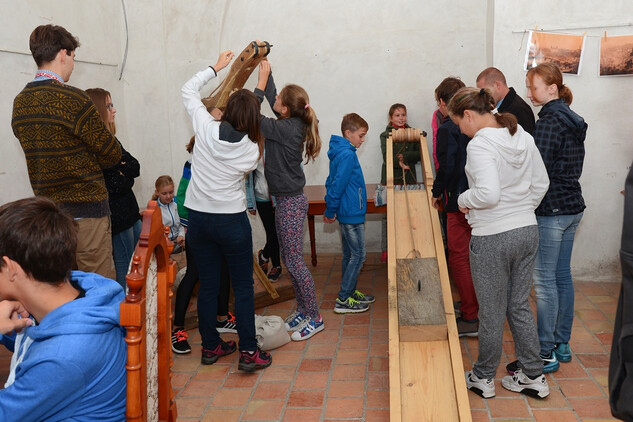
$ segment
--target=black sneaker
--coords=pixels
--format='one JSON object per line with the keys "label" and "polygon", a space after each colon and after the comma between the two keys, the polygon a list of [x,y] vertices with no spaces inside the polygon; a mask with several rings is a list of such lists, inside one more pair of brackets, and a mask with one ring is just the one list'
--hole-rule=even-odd
{"label": "black sneaker", "polygon": [[352,298],[361,303],[368,304],[375,302],[375,298],[373,295],[365,294],[361,292],[358,290],[354,290],[354,291],[351,296]]}
{"label": "black sneaker", "polygon": [[173,329],[171,338],[172,346],[172,351],[179,354],[185,354],[191,352],[191,348],[187,340],[188,338],[188,333],[182,328],[177,329]]}
{"label": "black sneaker", "polygon": [[228,316],[225,320],[221,321],[216,321],[216,328],[219,333],[237,333],[236,324],[236,319],[234,315],[229,312]]}
{"label": "black sneaker", "polygon": [[238,369],[247,372],[252,372],[258,369],[263,369],[271,365],[272,361],[272,357],[268,352],[263,351],[258,347],[254,352],[246,351],[240,351],[240,356],[239,360]]}
{"label": "black sneaker", "polygon": [[457,322],[458,335],[461,337],[467,336],[468,337],[474,337],[478,336],[479,320],[477,319],[471,320],[467,320],[462,317],[458,317],[456,322]]}
{"label": "black sneaker", "polygon": [[334,312],[338,314],[353,313],[359,313],[364,312],[369,310],[369,305],[365,303],[361,303],[350,296],[345,301],[341,301],[337,296],[335,304]]}
{"label": "black sneaker", "polygon": [[225,342],[221,340],[216,348],[214,350],[202,348],[201,364],[210,365],[214,363],[221,357],[232,353],[236,351],[237,347],[235,341],[231,341]]}
{"label": "black sneaker", "polygon": [[[542,360],[544,365],[543,370],[543,374],[555,372],[559,369],[559,363],[554,353],[550,352],[549,356],[539,355]],[[518,365],[518,360],[516,360],[506,365],[506,369],[509,374],[513,375],[520,369]]]}
{"label": "black sneaker", "polygon": [[271,281],[277,281],[281,274],[282,269],[281,266],[273,266],[268,274],[268,279]]}
{"label": "black sneaker", "polygon": [[261,248],[257,253],[258,263],[264,273],[266,274],[268,269],[268,264],[269,260],[268,258],[264,258],[263,251]]}

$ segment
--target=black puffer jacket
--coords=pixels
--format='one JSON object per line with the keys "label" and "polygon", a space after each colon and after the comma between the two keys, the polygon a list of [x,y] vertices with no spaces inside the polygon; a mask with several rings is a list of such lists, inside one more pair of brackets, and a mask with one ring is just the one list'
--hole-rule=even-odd
{"label": "black puffer jacket", "polygon": [[106,186],[108,191],[111,214],[112,234],[115,235],[133,226],[140,217],[138,202],[132,190],[134,183],[134,179],[140,175],[140,164],[130,153],[125,150],[117,139],[117,142],[121,145],[122,155],[121,161],[116,165],[103,171]]}

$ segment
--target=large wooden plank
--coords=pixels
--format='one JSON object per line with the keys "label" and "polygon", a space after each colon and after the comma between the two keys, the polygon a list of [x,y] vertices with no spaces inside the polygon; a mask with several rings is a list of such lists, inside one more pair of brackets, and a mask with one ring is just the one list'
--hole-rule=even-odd
{"label": "large wooden plank", "polygon": [[388,192],[388,197],[393,191],[394,202],[394,206],[388,210],[388,214],[393,209],[396,230],[395,237],[395,244],[396,258],[435,257],[435,249],[433,233],[430,229],[430,211],[427,203],[427,190],[408,190],[406,191],[394,190]]}
{"label": "large wooden plank", "polygon": [[458,412],[449,348],[446,341],[437,341],[433,342],[400,342],[400,355],[401,367],[408,370],[400,372],[401,412],[403,422],[416,421],[463,421]]}

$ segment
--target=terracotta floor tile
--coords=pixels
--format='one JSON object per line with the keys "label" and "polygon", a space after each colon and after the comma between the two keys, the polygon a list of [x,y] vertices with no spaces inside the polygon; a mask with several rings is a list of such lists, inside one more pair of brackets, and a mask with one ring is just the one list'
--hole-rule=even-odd
{"label": "terracotta floor tile", "polygon": [[196,372],[201,365],[199,358],[183,357],[174,357],[172,367],[172,371],[177,372]]}
{"label": "terracotta floor tile", "polygon": [[237,371],[229,373],[224,383],[223,388],[250,388],[254,387],[257,382],[259,377],[259,373],[248,373],[240,371]]}
{"label": "terracotta floor tile", "polygon": [[364,422],[390,422],[390,414],[389,410],[377,409],[366,409],[366,413],[365,417]]}
{"label": "terracotta floor tile", "polygon": [[180,398],[176,398],[176,403],[178,415],[182,417],[201,417],[204,411],[208,405],[210,401],[210,397],[200,398],[186,398],[182,397]]}
{"label": "terracotta floor tile", "polygon": [[366,392],[366,409],[384,409],[388,410],[390,403],[390,397],[386,392],[382,391],[371,390]]}
{"label": "terracotta floor tile", "polygon": [[557,379],[572,378],[586,378],[587,374],[586,370],[581,366],[580,362],[576,358],[570,362],[566,363],[560,363],[559,370],[551,375]]}
{"label": "terracotta floor tile", "polygon": [[252,393],[252,389],[232,388],[221,388],[215,395],[211,404],[214,406],[231,407],[242,407],[246,405]]}
{"label": "terracotta floor tile", "polygon": [[303,359],[299,367],[299,372],[325,372],[329,371],[332,365],[332,359],[324,358],[315,358],[313,359]]}
{"label": "terracotta floor tile", "polygon": [[369,325],[370,321],[370,312],[363,312],[365,313],[353,314],[349,314],[345,315],[344,320],[344,326],[357,325]]}
{"label": "terracotta floor tile", "polygon": [[344,338],[351,337],[367,337],[369,334],[369,325],[344,325],[343,330],[343,334],[342,334]]}
{"label": "terracotta floor tile", "polygon": [[339,344],[339,350],[367,350],[369,347],[369,338],[361,338],[357,337],[353,338],[347,338],[343,337]]}
{"label": "terracotta floor tile", "polygon": [[281,351],[274,350],[273,363],[275,365],[289,365],[295,367],[298,365],[302,358],[303,352],[293,351]]}
{"label": "terracotta floor tile", "polygon": [[572,410],[533,410],[533,414],[536,421],[541,422],[568,422],[577,420],[576,416]]}
{"label": "terracotta floor tile", "polygon": [[330,373],[320,373],[307,372],[303,373],[298,373],[295,380],[294,385],[294,389],[325,389],[327,385],[328,380]]}
{"label": "terracotta floor tile", "polygon": [[[200,420],[203,422],[215,422],[219,421],[226,422],[238,422],[242,413],[243,413],[243,408],[229,408],[211,407],[206,410],[203,418]],[[180,413],[180,408],[178,408],[178,421],[182,415]]]}
{"label": "terracotta floor tile", "polygon": [[331,357],[335,355],[337,348],[337,343],[312,343],[307,346],[305,353],[306,358],[307,357],[313,358],[318,357]]}
{"label": "terracotta floor tile", "polygon": [[281,399],[285,400],[288,396],[290,389],[291,383],[284,381],[279,381],[277,382],[260,382],[256,387],[253,397],[253,399]]}
{"label": "terracotta floor tile", "polygon": [[298,409],[288,408],[285,412],[282,422],[320,422],[322,413],[323,413],[322,409]]}
{"label": "terracotta floor tile", "polygon": [[229,365],[222,365],[217,363],[212,365],[200,365],[199,369],[193,379],[224,379],[227,375],[229,373],[230,367]]}
{"label": "terracotta floor tile", "polygon": [[384,357],[388,356],[389,344],[387,343],[372,343],[372,344],[369,351],[369,355],[372,356],[380,357]]}
{"label": "terracotta floor tile", "polygon": [[486,404],[489,406],[491,415],[494,418],[511,418],[515,419],[526,418],[530,418],[530,414],[524,398],[515,392],[515,398],[502,398],[498,397],[488,400]]}
{"label": "terracotta floor tile", "polygon": [[583,418],[594,417],[604,417],[610,415],[610,410],[608,402],[606,399],[589,398],[570,398],[569,401],[572,407],[579,417]]}
{"label": "terracotta floor tile", "polygon": [[267,421],[279,421],[284,404],[284,401],[278,400],[273,401],[269,400],[250,400],[247,405],[241,420],[244,421],[248,420]]}
{"label": "terracotta floor tile", "polygon": [[578,354],[576,355],[583,365],[587,368],[609,368],[609,360],[610,356],[606,354]]}
{"label": "terracotta floor tile", "polygon": [[296,368],[288,366],[275,366],[273,362],[273,364],[264,370],[261,376],[260,381],[288,381],[293,379],[295,375]]}
{"label": "terracotta floor tile", "polygon": [[193,379],[180,391],[179,396],[182,397],[213,397],[222,385],[222,380],[201,380]]}
{"label": "terracotta floor tile", "polygon": [[601,388],[597,385],[593,379],[585,378],[587,379],[559,380],[559,385],[564,396],[568,398],[573,397],[603,397]]}
{"label": "terracotta floor tile", "polygon": [[362,418],[364,411],[363,407],[364,403],[364,400],[360,398],[334,398],[326,400],[325,418]]}
{"label": "terracotta floor tile", "polygon": [[374,356],[369,358],[369,370],[372,371],[383,371],[388,370],[389,366],[389,361],[388,357],[376,357]]}
{"label": "terracotta floor tile", "polygon": [[[183,388],[193,375],[193,372],[172,372],[171,383],[174,388]],[[0,380],[2,380],[2,384],[4,384],[4,379],[5,381],[8,374],[8,370],[6,375],[0,374]],[[9,364],[7,362],[6,366],[7,370],[9,368]]]}
{"label": "terracotta floor tile", "polygon": [[388,371],[373,371],[369,373],[367,388],[369,390],[389,390],[389,375]]}
{"label": "terracotta floor tile", "polygon": [[365,384],[363,380],[353,381],[333,380],[330,384],[328,390],[327,398],[338,397],[336,398],[349,397],[362,397],[366,394],[365,388]]}
{"label": "terracotta floor tile", "polygon": [[586,310],[576,310],[575,315],[583,321],[602,321],[606,320],[605,314],[599,310],[591,309]]}
{"label": "terracotta floor tile", "polygon": [[491,420],[489,416],[489,412],[486,410],[471,410],[472,421],[475,422],[487,422]]}
{"label": "terracotta floor tile", "polygon": [[569,408],[569,405],[566,399],[561,392],[560,388],[556,387],[552,388],[550,384],[550,394],[545,400],[526,396],[528,404],[531,409],[562,409]]}
{"label": "terracotta floor tile", "polygon": [[288,407],[306,407],[315,408],[315,407],[322,408],[325,396],[325,391],[321,390],[295,390],[291,392],[287,404]]}
{"label": "terracotta floor tile", "polygon": [[591,338],[593,339],[587,339],[571,340],[570,345],[573,353],[589,354],[594,353],[606,353],[606,348],[599,340]]}
{"label": "terracotta floor tile", "polygon": [[363,365],[335,365],[334,370],[332,374],[332,380],[353,380],[364,379],[366,375],[366,367]]}
{"label": "terracotta floor tile", "polygon": [[368,357],[368,350],[366,349],[364,350],[339,350],[335,358],[336,364],[366,364]]}

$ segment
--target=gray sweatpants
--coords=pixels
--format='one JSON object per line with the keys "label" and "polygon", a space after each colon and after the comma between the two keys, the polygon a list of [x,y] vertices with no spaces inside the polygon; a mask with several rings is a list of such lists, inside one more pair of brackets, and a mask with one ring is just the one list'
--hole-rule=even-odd
{"label": "gray sweatpants", "polygon": [[528,300],[532,283],[532,273],[538,245],[538,229],[535,225],[520,228],[489,236],[472,236],[470,244],[470,263],[474,285],[479,305],[479,345],[478,358],[473,367],[474,374],[480,378],[493,379],[500,361],[502,349],[503,331],[506,315],[515,343],[515,352],[520,366],[528,376],[532,377],[542,374],[543,362],[539,355],[540,345],[535,321]]}

